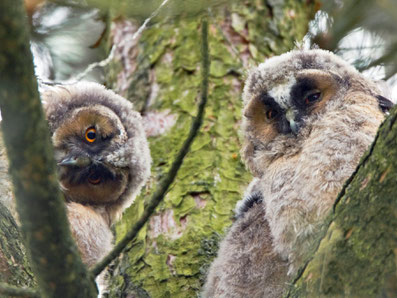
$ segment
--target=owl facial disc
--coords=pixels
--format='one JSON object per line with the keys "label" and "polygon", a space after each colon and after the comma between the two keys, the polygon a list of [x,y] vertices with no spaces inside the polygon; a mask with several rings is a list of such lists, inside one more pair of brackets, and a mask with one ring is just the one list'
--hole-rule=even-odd
{"label": "owl facial disc", "polygon": [[89,206],[94,205],[99,208],[108,221],[112,223],[119,219],[124,209],[131,205],[139,191],[150,175],[151,158],[149,149],[142,123],[142,119],[138,112],[134,111],[132,103],[101,85],[90,82],[80,82],[75,84],[57,85],[47,89],[41,94],[54,148],[55,159],[58,163],[57,172],[60,186],[67,202],[74,202]]}
{"label": "owl facial disc", "polygon": [[108,157],[126,143],[126,131],[115,113],[109,109],[103,106],[96,105],[89,107],[84,107],[74,110],[71,116],[63,123],[62,127],[56,130],[53,137],[58,163],[58,173],[62,189],[67,199],[72,201],[81,203],[100,204],[114,202],[121,196],[126,189],[129,178],[129,171],[127,167],[118,165],[108,161]]}

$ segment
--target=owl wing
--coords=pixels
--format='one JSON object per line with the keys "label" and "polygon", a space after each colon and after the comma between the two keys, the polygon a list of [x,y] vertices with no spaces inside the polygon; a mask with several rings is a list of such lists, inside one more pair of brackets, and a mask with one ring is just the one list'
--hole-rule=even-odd
{"label": "owl wing", "polygon": [[233,225],[222,242],[216,259],[210,267],[203,293],[204,297],[226,297],[230,298],[235,297],[281,297],[283,290],[282,285],[284,285],[283,281],[286,280],[287,267],[287,263],[280,258],[273,250],[271,234],[270,229],[265,217],[265,208],[263,208],[263,203],[255,203],[241,215]]}
{"label": "owl wing", "polygon": [[263,196],[261,192],[260,191],[256,191],[245,196],[243,200],[239,202],[236,208],[236,213],[235,218],[239,218],[243,217],[246,212],[255,205],[263,202]]}
{"label": "owl wing", "polygon": [[235,210],[235,218],[237,219],[244,216],[245,213],[252,207],[256,204],[262,203],[263,199],[263,196],[260,189],[261,182],[260,179],[259,179],[255,177],[250,183],[246,190],[245,191],[243,199],[237,202]]}

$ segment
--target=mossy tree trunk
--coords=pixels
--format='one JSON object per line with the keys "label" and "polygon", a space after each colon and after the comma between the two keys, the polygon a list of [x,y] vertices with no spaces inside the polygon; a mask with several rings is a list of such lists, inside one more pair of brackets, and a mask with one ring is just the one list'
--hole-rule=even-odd
{"label": "mossy tree trunk", "polygon": [[[209,97],[203,126],[164,201],[136,239],[113,267],[110,297],[118,297],[133,293],[143,297],[194,297],[199,294],[209,265],[216,254],[219,240],[233,220],[233,209],[251,178],[241,162],[239,152],[241,145],[239,135],[239,125],[241,117],[241,96],[245,70],[272,55],[278,55],[295,47],[294,42],[301,40],[307,30],[308,21],[313,17],[315,3],[311,1],[253,1],[237,1],[226,9],[213,11],[210,18],[209,43],[211,60]],[[125,42],[115,55],[121,59],[110,67],[108,85],[134,102],[153,125],[148,131],[156,130],[155,125],[165,126],[160,135],[150,137],[153,162],[151,183],[132,207],[125,212],[122,221],[116,226],[117,238],[121,238],[142,212],[144,201],[156,187],[157,181],[165,174],[187,135],[200,95],[200,17],[156,23],[146,30],[137,44]],[[122,40],[128,40],[136,28],[136,24],[119,18],[113,27],[114,43],[119,43],[120,32],[126,32]]]}

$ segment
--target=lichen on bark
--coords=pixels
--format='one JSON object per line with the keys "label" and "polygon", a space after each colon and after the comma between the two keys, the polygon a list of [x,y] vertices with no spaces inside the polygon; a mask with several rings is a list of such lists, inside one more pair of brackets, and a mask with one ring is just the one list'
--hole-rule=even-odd
{"label": "lichen on bark", "polygon": [[[246,68],[264,60],[267,56],[279,54],[293,48],[295,40],[300,40],[307,30],[307,25],[314,12],[312,1],[260,1],[252,0],[234,3],[227,9],[215,12],[210,20],[210,52],[211,58],[209,99],[203,126],[183,164],[176,179],[157,212],[113,267],[109,296],[118,297],[123,294],[134,293],[139,296],[164,297],[194,297],[200,292],[208,266],[216,254],[218,241],[232,221],[235,203],[239,200],[251,177],[240,160],[240,149],[239,126],[242,104],[240,99]],[[151,153],[153,158],[152,179],[143,194],[125,214],[116,229],[119,240],[142,213],[145,198],[156,188],[156,183],[166,172],[185,138],[196,109],[200,85],[200,45],[199,32],[200,24],[195,17],[180,20],[156,23],[145,31],[138,44],[136,60],[141,62],[131,78],[136,86],[142,86],[143,90],[129,90],[128,96],[139,108],[156,86],[156,91],[148,107],[147,111],[168,111],[176,117],[176,124],[166,134],[150,138]],[[109,84],[117,88],[114,83],[121,65],[114,64],[110,70]],[[145,81],[142,85],[137,84],[142,68],[149,72],[150,76],[141,76],[143,80],[149,79],[150,88]]]}

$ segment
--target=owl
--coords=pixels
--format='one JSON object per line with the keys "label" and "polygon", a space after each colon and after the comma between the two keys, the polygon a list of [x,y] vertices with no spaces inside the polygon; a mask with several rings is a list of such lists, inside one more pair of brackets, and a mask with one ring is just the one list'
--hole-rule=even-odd
{"label": "owl", "polygon": [[217,257],[210,267],[203,293],[203,297],[281,297],[287,288],[290,280],[307,258],[310,248],[317,243],[318,232],[344,183],[354,171],[361,157],[373,141],[380,124],[393,103],[381,95],[381,91],[375,82],[365,78],[353,67],[330,52],[318,49],[308,50],[295,50],[269,59],[250,72],[246,81],[243,94],[244,103],[242,129],[244,137],[243,147],[241,151],[243,160],[254,177],[242,201],[237,204],[235,221],[222,242]]}
{"label": "owl", "polygon": [[125,208],[131,204],[150,174],[151,161],[148,144],[143,128],[141,116],[134,110],[132,104],[120,96],[98,84],[85,82],[71,85],[61,85],[48,88],[41,94],[44,108],[50,131],[57,164],[57,173],[60,187],[64,195],[72,234],[76,241],[84,263],[89,266],[93,265],[108,253],[112,246],[112,234],[110,227],[120,216]]}

